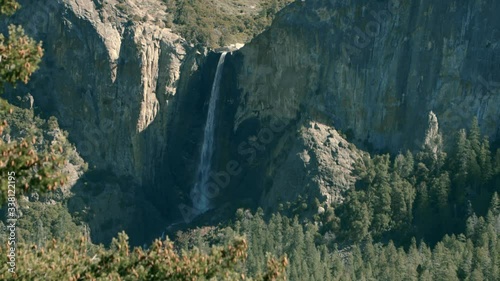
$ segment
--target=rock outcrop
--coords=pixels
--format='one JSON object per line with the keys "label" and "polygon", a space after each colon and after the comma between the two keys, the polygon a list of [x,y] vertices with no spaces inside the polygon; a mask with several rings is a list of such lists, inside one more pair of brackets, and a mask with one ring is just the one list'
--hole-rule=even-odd
{"label": "rock outcrop", "polygon": [[242,93],[241,103],[235,118],[235,130],[246,120],[271,116],[293,119],[300,113],[320,116],[336,127],[352,134],[356,143],[382,150],[396,152],[404,148],[414,148],[420,146],[427,128],[427,115],[432,110],[439,119],[444,135],[469,124],[472,117],[477,116],[482,130],[493,139],[499,138],[500,97],[498,57],[500,53],[498,34],[500,23],[494,12],[500,4],[492,0],[462,4],[456,1],[437,2],[433,1],[372,1],[368,3],[353,0],[347,1],[321,0],[317,1],[297,1],[280,12],[272,27],[240,50],[244,58],[238,80]]}
{"label": "rock outcrop", "polygon": [[[329,202],[340,200],[343,192],[355,182],[350,173],[354,163],[363,153],[357,147],[373,152],[382,151],[395,152],[423,147],[429,140],[424,137],[437,131],[437,120],[445,143],[458,128],[467,126],[473,116],[477,116],[482,131],[493,140],[499,139],[500,109],[499,20],[495,13],[500,4],[493,0],[478,1],[462,4],[457,1],[401,0],[363,2],[359,0],[295,1],[280,12],[272,26],[240,49],[228,54],[223,74],[217,119],[214,179],[220,188],[212,200],[219,206],[232,202],[249,202],[271,209],[280,201],[293,201],[299,194],[320,198]],[[160,234],[154,232],[181,218],[178,203],[189,204],[189,191],[194,185],[210,88],[219,54],[191,46],[164,25],[165,9],[162,1],[49,0],[42,2],[19,0],[24,7],[12,20],[25,26],[29,35],[43,41],[46,52],[41,68],[24,89],[34,95],[34,108],[48,115],[55,115],[89,165],[89,171],[73,188],[77,195],[68,204],[74,210],[91,210],[86,213],[95,241],[105,241],[123,228],[139,241]]]}
{"label": "rock outcrop", "polygon": [[276,202],[292,202],[296,200],[298,195],[321,199],[322,202],[330,203],[342,201],[343,193],[355,184],[355,179],[351,174],[354,165],[357,160],[361,160],[362,152],[355,148],[355,146],[347,141],[332,127],[312,121],[308,121],[298,130],[298,137],[284,162],[275,174],[272,186],[269,191],[262,194],[261,202],[265,207],[276,208]]}
{"label": "rock outcrop", "polygon": [[[297,1],[281,11],[270,28],[235,53],[229,60],[236,72],[235,88],[228,91],[233,95],[238,92],[236,111],[233,116],[233,150],[247,136],[267,127],[270,119],[280,119],[292,124],[282,136],[266,147],[266,153],[258,168],[247,167],[241,176],[244,180],[234,182],[233,189],[253,190],[260,195],[260,203],[271,208],[279,196],[290,200],[302,192],[311,195],[319,193],[329,199],[350,185],[348,173],[353,161],[344,161],[344,165],[334,165],[340,159],[338,155],[325,157],[324,151],[330,151],[330,147],[324,144],[325,138],[315,134],[324,131],[342,130],[349,141],[366,150],[373,152],[393,152],[419,149],[427,144],[426,133],[439,123],[439,129],[446,141],[452,141],[455,131],[469,125],[475,115],[478,119],[482,131],[494,141],[500,138],[500,90],[499,45],[498,34],[500,22],[494,14],[500,4],[492,0],[463,4],[456,1],[372,1],[368,3],[357,1],[318,0],[314,1]],[[309,129],[308,121],[326,126],[317,131]],[[282,138],[288,138],[287,145],[279,147]],[[336,186],[335,181],[343,183]]]}
{"label": "rock outcrop", "polygon": [[[23,25],[29,35],[44,42],[45,55],[42,64],[26,87],[21,87],[20,91],[29,92],[34,96],[35,109],[47,116],[53,115],[57,117],[62,127],[69,132],[69,137],[75,144],[80,154],[89,164],[89,173],[75,185],[74,190],[82,195],[70,199],[70,207],[79,212],[85,209],[92,210],[90,225],[95,231],[92,236],[97,242],[105,241],[122,229],[129,229],[139,222],[156,219],[161,226],[160,216],[166,217],[169,208],[164,206],[166,199],[175,200],[176,193],[167,187],[163,189],[151,188],[158,177],[156,168],[163,159],[167,145],[169,116],[174,115],[175,99],[182,65],[186,60],[194,64],[197,51],[164,25],[160,19],[165,16],[165,8],[161,1],[111,1],[67,0],[21,1],[22,8],[10,21]],[[154,193],[155,202],[144,199]]]}
{"label": "rock outcrop", "polygon": [[[62,126],[68,129],[80,152],[92,166],[98,169],[109,169],[118,176],[131,175],[140,185],[151,169],[148,160],[157,155],[160,151],[151,151],[145,155],[146,147],[164,147],[167,116],[169,112],[169,101],[175,95],[181,63],[186,55],[187,45],[183,39],[166,28],[162,28],[146,16],[148,9],[165,10],[158,1],[128,2],[128,6],[114,1],[62,0],[42,2],[20,1],[23,8],[15,16],[14,21],[22,23],[30,35],[45,42],[44,46],[46,53],[42,65],[28,86],[35,98],[35,104],[46,113],[57,116]],[[155,134],[147,135],[151,127],[155,127]]]}

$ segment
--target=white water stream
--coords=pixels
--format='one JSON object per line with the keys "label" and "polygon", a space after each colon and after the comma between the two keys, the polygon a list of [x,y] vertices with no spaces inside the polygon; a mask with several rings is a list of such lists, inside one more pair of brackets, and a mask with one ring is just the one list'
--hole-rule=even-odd
{"label": "white water stream", "polygon": [[210,202],[208,197],[203,195],[209,194],[208,184],[211,168],[214,146],[215,115],[219,93],[220,83],[225,57],[228,52],[223,52],[220,56],[212,86],[211,94],[206,122],[204,130],[204,136],[200,160],[196,177],[197,181],[191,193],[191,196],[193,207],[201,213],[206,212],[210,207]]}

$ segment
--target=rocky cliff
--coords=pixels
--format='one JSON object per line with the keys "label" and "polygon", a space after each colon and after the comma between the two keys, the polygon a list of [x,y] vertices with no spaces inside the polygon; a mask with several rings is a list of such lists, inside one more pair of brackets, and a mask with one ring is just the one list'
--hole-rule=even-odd
{"label": "rocky cliff", "polygon": [[[135,224],[143,225],[154,219],[161,225],[161,218],[167,217],[168,209],[164,206],[167,200],[175,200],[176,193],[168,188],[145,189],[144,186],[154,186],[157,178],[155,167],[163,160],[167,144],[168,119],[172,115],[182,64],[186,72],[192,71],[189,65],[195,65],[197,53],[183,39],[166,28],[161,20],[165,15],[166,8],[158,1],[127,1],[52,0],[48,1],[20,1],[23,8],[12,18],[12,22],[22,24],[29,35],[44,42],[45,55],[40,69],[29,84],[18,91],[32,92],[35,102],[35,110],[46,116],[55,115],[62,127],[68,131],[80,154],[89,164],[89,172],[72,188],[79,195],[70,200],[69,206],[76,211],[90,210],[87,216],[94,231],[93,239],[104,242],[121,229],[137,228]],[[145,199],[152,194],[154,189],[153,201]]]}
{"label": "rocky cliff", "polygon": [[[341,199],[343,191],[355,184],[350,172],[354,163],[363,153],[356,146],[368,151],[398,151],[417,148],[425,143],[429,112],[433,111],[445,138],[477,116],[482,130],[494,140],[499,138],[500,110],[499,46],[498,41],[500,22],[495,14],[500,4],[492,0],[463,4],[456,1],[439,2],[424,0],[386,1],[319,0],[294,2],[279,13],[272,26],[238,51],[228,54],[224,68],[217,120],[214,180],[219,187],[212,199],[217,206],[236,205],[263,206],[272,210],[280,202],[295,200],[299,194],[312,199],[316,197],[329,202]],[[190,205],[189,192],[194,185],[209,94],[219,54],[191,46],[164,26],[165,8],[161,1],[50,0],[42,2],[20,1],[24,7],[12,20],[25,26],[30,35],[44,42],[46,54],[40,69],[24,89],[35,96],[35,108],[45,115],[55,115],[89,165],[89,171],[74,185],[75,196],[68,203],[73,212],[84,212],[96,241],[105,241],[121,229],[128,230],[138,242],[155,235],[164,226],[181,218],[180,203]]]}
{"label": "rocky cliff", "polygon": [[[466,4],[456,1],[371,1],[367,3],[360,1],[297,1],[280,12],[271,27],[239,51],[233,61],[237,69],[238,108],[233,118],[235,134],[242,134],[250,123],[266,124],[269,118],[288,120],[297,124],[293,129],[297,132],[287,151],[282,150],[281,159],[267,160],[269,169],[257,176],[268,179],[261,200],[270,206],[277,196],[287,197],[307,191],[305,178],[314,178],[311,172],[322,167],[316,163],[311,167],[308,154],[315,154],[328,148],[325,137],[315,138],[309,122],[320,123],[318,133],[335,128],[344,132],[348,140],[369,151],[387,151],[395,153],[407,149],[415,149],[422,146],[428,125],[428,112],[434,112],[447,141],[452,141],[454,132],[468,125],[473,116],[477,116],[482,131],[494,141],[500,137],[500,112],[499,63],[500,45],[498,39],[500,22],[494,14],[500,4],[495,1],[470,2]],[[314,185],[314,190],[332,190],[335,184]],[[313,144],[307,149],[301,150],[309,138]],[[339,157],[332,153],[328,166]],[[331,181],[339,180],[339,176],[330,176]],[[297,183],[301,188],[293,188]]]}
{"label": "rocky cliff", "polygon": [[[43,64],[28,88],[35,94],[35,104],[48,113],[58,117],[62,126],[71,128],[71,136],[75,141],[80,152],[98,169],[109,169],[118,176],[131,174],[140,184],[150,170],[148,160],[159,152],[154,149],[164,142],[166,126],[158,124],[167,120],[169,102],[175,94],[180,72],[181,63],[186,55],[187,45],[183,39],[153,21],[152,17],[161,18],[163,8],[158,1],[140,1],[135,5],[122,7],[117,1],[87,1],[79,0],[57,1],[42,2],[20,1],[25,8],[16,14],[15,21],[23,24],[30,35],[44,42],[46,53]],[[146,136],[151,127],[156,127],[154,135]],[[152,9],[156,13],[147,15]]]}
{"label": "rocky cliff", "polygon": [[321,116],[342,130],[351,132],[357,142],[370,144],[377,149],[385,149],[395,152],[404,147],[414,147],[414,140],[422,140],[429,111],[435,112],[444,130],[451,132],[467,123],[473,116],[477,116],[482,129],[493,139],[499,137],[499,103],[498,87],[499,75],[498,56],[500,49],[498,38],[500,23],[493,14],[500,4],[494,1],[473,2],[463,5],[456,1],[437,2],[427,1],[374,1],[365,4],[358,1],[306,1],[295,3],[283,11],[270,29],[241,50],[244,60],[238,80],[244,100],[241,104],[236,116],[235,129],[243,122],[253,117],[280,116],[287,118],[295,118],[303,106],[310,115]]}

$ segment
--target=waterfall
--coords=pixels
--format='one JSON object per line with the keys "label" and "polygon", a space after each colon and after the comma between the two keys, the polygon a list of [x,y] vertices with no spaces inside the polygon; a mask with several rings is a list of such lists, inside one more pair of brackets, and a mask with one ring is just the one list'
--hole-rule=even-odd
{"label": "waterfall", "polygon": [[220,83],[225,57],[228,52],[223,52],[220,56],[211,90],[211,94],[204,132],[204,136],[200,160],[196,177],[197,181],[194,188],[191,193],[191,196],[193,207],[201,213],[206,212],[210,207],[209,199],[204,195],[208,194],[208,184],[214,147],[215,114],[219,91]]}

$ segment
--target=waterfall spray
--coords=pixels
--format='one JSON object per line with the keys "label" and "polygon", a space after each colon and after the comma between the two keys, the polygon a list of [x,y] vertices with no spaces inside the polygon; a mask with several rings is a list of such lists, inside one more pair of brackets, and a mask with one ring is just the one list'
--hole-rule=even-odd
{"label": "waterfall spray", "polygon": [[211,90],[211,94],[206,122],[204,130],[204,136],[200,160],[197,173],[195,186],[191,193],[191,198],[193,202],[193,207],[199,211],[199,213],[205,213],[210,207],[210,200],[204,195],[208,194],[208,184],[210,173],[214,148],[215,115],[216,108],[219,94],[220,83],[225,57],[228,52],[223,52],[220,56]]}

